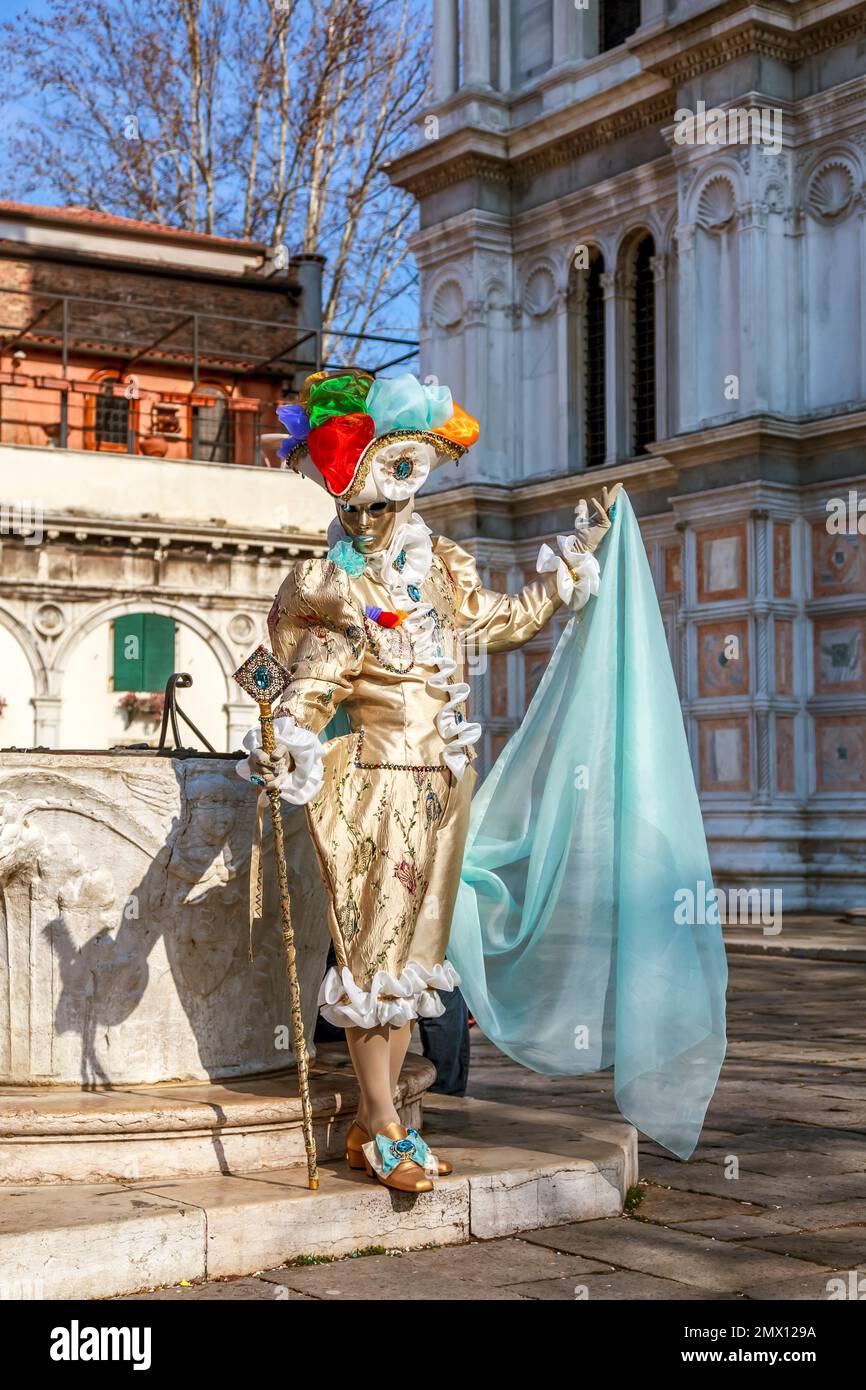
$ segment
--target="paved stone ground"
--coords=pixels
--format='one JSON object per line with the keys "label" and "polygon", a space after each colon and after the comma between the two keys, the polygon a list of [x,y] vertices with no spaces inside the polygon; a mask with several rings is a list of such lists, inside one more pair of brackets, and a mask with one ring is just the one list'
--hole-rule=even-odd
{"label": "paved stone ground", "polygon": [[[794,956],[767,955],[756,941],[754,954],[735,952],[730,956],[729,1053],[698,1150],[690,1162],[681,1164],[651,1142],[641,1142],[641,1201],[630,1215],[536,1231],[520,1237],[448,1248],[355,1257],[311,1267],[268,1270],[259,1275],[133,1296],[157,1299],[260,1299],[557,1300],[592,1299],[825,1300],[834,1271],[848,1283],[850,1270],[866,1280],[866,1042],[863,1035],[863,999],[866,971],[861,932],[829,923],[842,947],[828,960],[809,948],[820,924],[812,923]],[[595,1116],[616,1115],[608,1075],[570,1079],[543,1078],[518,1067],[473,1031],[472,1095]]]}

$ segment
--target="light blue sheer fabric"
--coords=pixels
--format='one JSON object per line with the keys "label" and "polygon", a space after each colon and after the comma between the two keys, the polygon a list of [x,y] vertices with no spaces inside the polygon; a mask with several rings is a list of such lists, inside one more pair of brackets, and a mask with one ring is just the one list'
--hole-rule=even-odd
{"label": "light blue sheer fabric", "polygon": [[475,796],[448,956],[461,976],[461,989],[483,1032],[505,1053],[535,1071],[553,1075],[584,1074],[613,1066],[616,1102],[624,1116],[669,1150],[686,1159],[696,1145],[725,1051],[724,1007],[727,970],[720,926],[679,924],[683,889],[710,893],[711,877],[704,830],[661,616],[638,525],[627,497],[620,497],[612,527],[600,550],[601,592],[565,630],[524,720]]}
{"label": "light blue sheer fabric", "polygon": [[332,718],[319,735],[320,741],[327,743],[333,739],[351,733],[351,727],[347,713],[342,706],[338,706]]}
{"label": "light blue sheer fabric", "polygon": [[373,418],[377,436],[395,429],[433,429],[446,423],[453,415],[453,403],[450,388],[424,384],[411,374],[407,373],[394,378],[378,378],[372,383],[365,401],[366,412]]}

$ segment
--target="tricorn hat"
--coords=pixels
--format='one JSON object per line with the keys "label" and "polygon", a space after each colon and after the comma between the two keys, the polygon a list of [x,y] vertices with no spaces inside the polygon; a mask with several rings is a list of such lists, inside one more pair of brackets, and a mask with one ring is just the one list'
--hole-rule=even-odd
{"label": "tricorn hat", "polygon": [[279,441],[277,452],[287,467],[311,477],[339,501],[361,503],[383,498],[401,502],[415,493],[433,469],[450,460],[458,460],[478,438],[479,423],[454,403],[448,387],[424,384],[411,374],[379,379],[360,369],[348,367],[329,372],[319,371],[306,378],[297,403],[276,406],[276,413],[287,432],[286,436],[264,436],[264,443]]}

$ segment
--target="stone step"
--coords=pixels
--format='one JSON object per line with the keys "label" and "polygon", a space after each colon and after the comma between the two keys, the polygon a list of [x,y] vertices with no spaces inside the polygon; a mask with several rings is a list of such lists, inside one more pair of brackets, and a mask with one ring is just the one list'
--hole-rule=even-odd
{"label": "stone step", "polygon": [[[292,1069],[269,1076],[219,1082],[93,1089],[0,1087],[0,1192],[6,1185],[124,1182],[280,1169],[306,1163],[296,1071]],[[343,1155],[345,1136],[358,1106],[358,1087],[345,1050],[336,1046],[321,1048],[309,1076],[317,1151],[322,1160]],[[419,1125],[423,1093],[435,1079],[435,1067],[423,1057],[412,1055],[406,1059],[394,1099],[404,1124]]]}
{"label": "stone step", "polygon": [[308,1255],[340,1256],[375,1246],[406,1248],[455,1244],[616,1214],[622,1210],[625,1193],[637,1181],[637,1135],[625,1122],[592,1121],[562,1111],[536,1112],[493,1102],[427,1096],[423,1130],[432,1147],[455,1163],[455,1173],[436,1182],[433,1192],[412,1196],[390,1191],[338,1160],[321,1164],[319,1192],[310,1192],[301,1167],[125,1185],[65,1185],[7,1188],[0,1195],[0,1297],[7,1299],[101,1298],[187,1280],[254,1273]]}

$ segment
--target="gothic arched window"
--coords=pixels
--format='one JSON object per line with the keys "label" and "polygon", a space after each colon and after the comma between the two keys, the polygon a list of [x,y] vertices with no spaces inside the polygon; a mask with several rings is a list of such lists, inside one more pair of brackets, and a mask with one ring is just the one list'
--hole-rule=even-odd
{"label": "gothic arched window", "polygon": [[584,314],[583,395],[584,435],[584,465],[588,467],[603,464],[606,454],[606,422],[605,409],[606,389],[605,356],[606,351],[604,294],[601,277],[604,271],[604,259],[600,252],[592,252],[587,275]]}
{"label": "gothic arched window", "polygon": [[652,262],[655,254],[653,237],[645,234],[634,248],[631,279],[632,291],[631,392],[631,419],[632,453],[637,454],[645,453],[648,444],[656,439],[655,305],[655,288]]}

